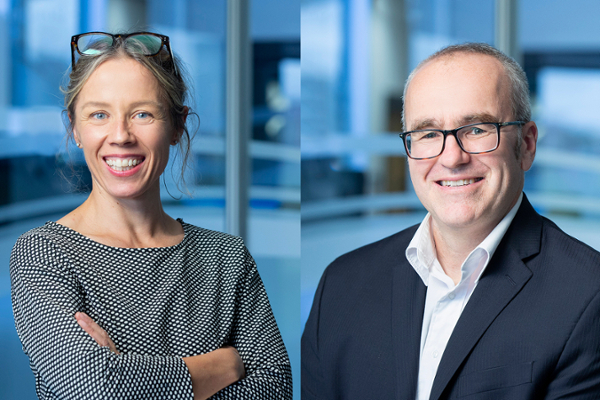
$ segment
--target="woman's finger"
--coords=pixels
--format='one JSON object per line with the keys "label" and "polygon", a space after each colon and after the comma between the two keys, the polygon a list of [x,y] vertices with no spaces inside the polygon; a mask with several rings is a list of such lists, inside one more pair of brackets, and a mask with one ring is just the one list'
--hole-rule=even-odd
{"label": "woman's finger", "polygon": [[93,325],[94,323],[86,314],[79,312],[75,314],[75,317],[78,323],[83,330],[87,333],[99,344],[100,337],[99,336],[96,332]]}
{"label": "woman's finger", "polygon": [[103,329],[96,324],[91,318],[84,313],[79,312],[74,315],[79,325],[100,345],[104,345],[103,340]]}
{"label": "woman's finger", "polygon": [[107,347],[114,353],[119,354],[114,344],[105,330],[103,329],[94,321],[86,314],[78,311],[75,315],[77,321],[81,328],[93,338],[100,346]]}

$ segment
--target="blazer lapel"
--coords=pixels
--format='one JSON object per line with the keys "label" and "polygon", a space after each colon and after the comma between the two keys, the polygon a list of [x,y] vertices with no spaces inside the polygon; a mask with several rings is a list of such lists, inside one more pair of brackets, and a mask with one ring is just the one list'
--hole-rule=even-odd
{"label": "blazer lapel", "polygon": [[392,335],[394,354],[396,365],[396,399],[415,399],[419,367],[421,333],[426,291],[426,287],[418,275],[406,260],[401,265],[394,268],[393,274],[392,315]]}
{"label": "blazer lapel", "polygon": [[446,387],[473,348],[490,325],[502,311],[519,292],[533,274],[524,264],[523,259],[539,252],[541,237],[542,218],[533,210],[525,195],[522,203],[512,223],[491,260],[457,323],[444,352],[431,391],[430,400],[438,400]]}

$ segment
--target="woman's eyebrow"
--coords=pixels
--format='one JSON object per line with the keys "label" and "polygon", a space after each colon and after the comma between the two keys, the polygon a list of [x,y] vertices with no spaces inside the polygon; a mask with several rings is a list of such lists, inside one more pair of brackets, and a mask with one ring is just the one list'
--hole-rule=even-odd
{"label": "woman's eyebrow", "polygon": [[[149,100],[145,101],[144,99],[144,101],[140,101],[130,104],[130,107],[133,108],[144,106],[151,106],[159,108],[162,108],[162,104],[155,101]],[[106,108],[111,106],[111,103],[98,101],[88,101],[82,105],[82,108],[91,107],[95,107]]]}
{"label": "woman's eyebrow", "polygon": [[109,106],[110,106],[110,104],[105,102],[93,101],[88,101],[81,106],[82,108],[91,107],[96,107],[105,108]]}
{"label": "woman's eyebrow", "polygon": [[134,108],[136,107],[145,106],[152,106],[158,108],[163,108],[163,106],[161,103],[154,101],[149,100],[147,101],[141,101],[132,103],[130,106]]}

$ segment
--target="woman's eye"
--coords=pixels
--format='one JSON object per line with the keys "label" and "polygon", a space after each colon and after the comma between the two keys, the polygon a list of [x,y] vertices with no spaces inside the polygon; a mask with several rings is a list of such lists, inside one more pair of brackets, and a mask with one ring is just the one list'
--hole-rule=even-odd
{"label": "woman's eye", "polygon": [[145,112],[141,112],[137,114],[136,113],[136,117],[139,119],[146,119],[150,118],[150,114]]}
{"label": "woman's eye", "polygon": [[92,114],[92,118],[96,120],[103,120],[107,118],[107,115],[104,113],[98,112],[100,113],[96,113]]}

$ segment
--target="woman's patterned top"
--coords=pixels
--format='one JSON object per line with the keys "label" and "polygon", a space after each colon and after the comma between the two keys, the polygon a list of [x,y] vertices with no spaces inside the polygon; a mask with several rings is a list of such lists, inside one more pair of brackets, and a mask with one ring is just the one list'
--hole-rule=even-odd
{"label": "woman's patterned top", "polygon": [[[175,246],[154,248],[120,248],[103,245],[55,222],[49,222],[22,235],[13,248],[10,263],[13,309],[17,331],[35,377],[37,394],[40,399],[191,399],[193,395],[190,375],[182,357],[206,353],[227,345],[235,346],[245,364],[246,377],[215,394],[213,399],[292,399],[292,383],[290,363],[255,263],[240,238],[190,225],[180,220],[184,230],[184,240]],[[120,354],[113,353],[106,347],[101,347],[76,322],[74,315],[78,311],[86,313],[108,333]]]}

